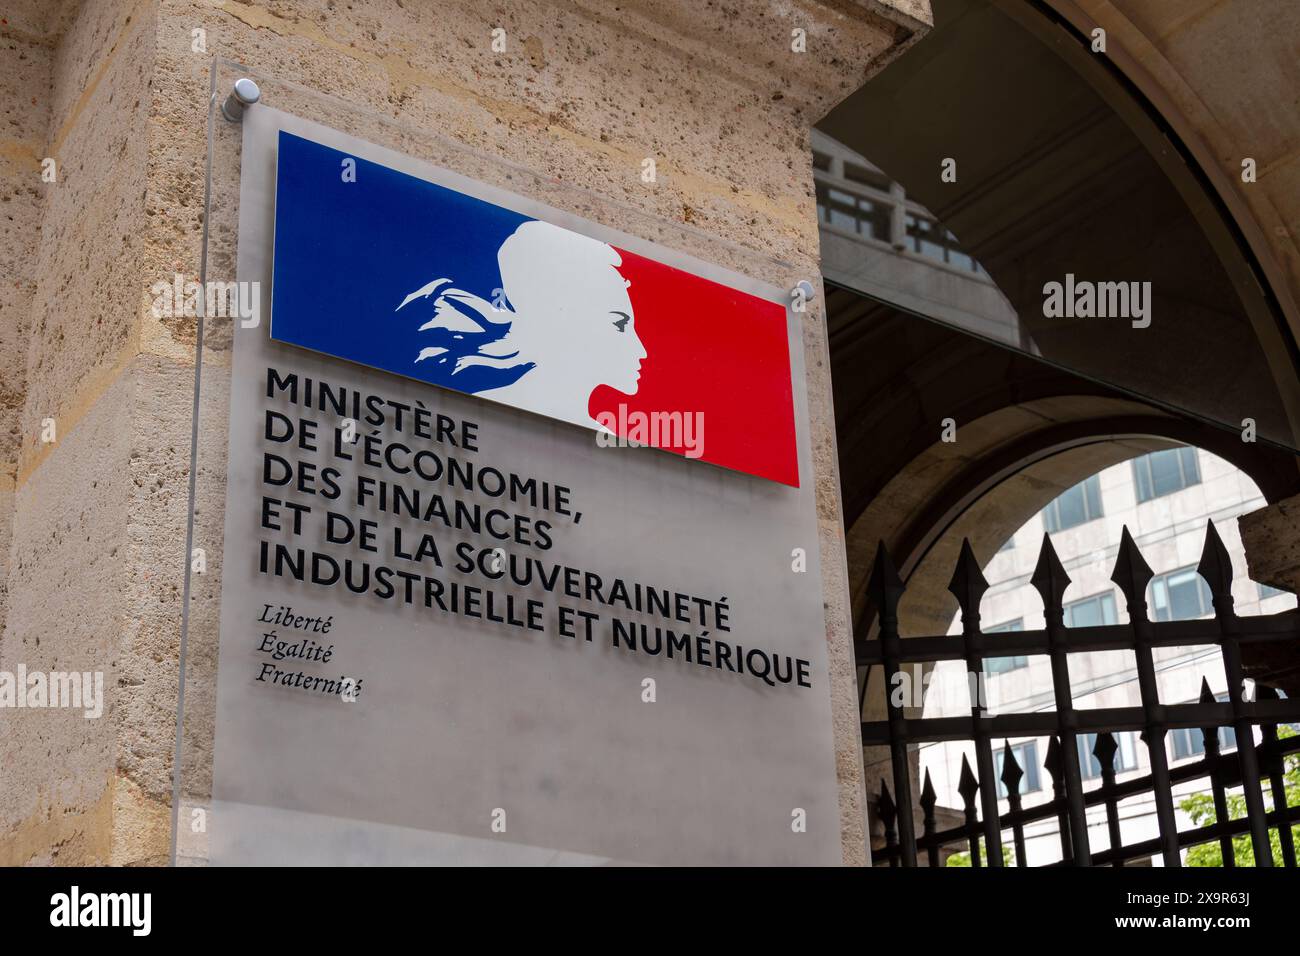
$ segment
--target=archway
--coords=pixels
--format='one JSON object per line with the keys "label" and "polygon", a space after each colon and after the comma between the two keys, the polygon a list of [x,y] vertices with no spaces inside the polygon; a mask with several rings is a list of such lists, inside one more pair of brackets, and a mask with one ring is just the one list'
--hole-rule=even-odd
{"label": "archway", "polygon": [[[865,591],[878,543],[887,545],[908,588],[898,616],[902,635],[944,634],[956,605],[946,588],[962,541],[968,539],[980,565],[1030,516],[1089,474],[1147,452],[1188,444],[1209,450],[1249,474],[1270,504],[1300,493],[1300,353],[1284,243],[1265,240],[1248,204],[1227,185],[1223,156],[1231,139],[1191,135],[1204,124],[1172,90],[1178,70],[1162,68],[1147,41],[1141,64],[1158,75],[1135,85],[1124,70],[1138,62],[1121,48],[1146,37],[1126,3],[1107,13],[1116,56],[1102,64],[1088,48],[1085,17],[1070,0],[1053,4],[934,0],[936,30],[819,123],[814,151],[855,640],[860,651],[873,636],[875,615]],[[1102,322],[1082,313],[1066,322],[1043,307],[1046,283],[1068,277],[1100,282],[1144,279],[1152,290],[1153,322]],[[1199,166],[1218,158],[1212,176]],[[884,700],[864,686],[865,701]]]}

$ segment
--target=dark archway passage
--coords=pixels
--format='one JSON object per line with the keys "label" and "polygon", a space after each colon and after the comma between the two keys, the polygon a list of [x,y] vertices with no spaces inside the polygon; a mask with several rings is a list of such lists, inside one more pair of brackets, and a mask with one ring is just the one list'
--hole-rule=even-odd
{"label": "dark archway passage", "polygon": [[[846,196],[869,199],[870,210],[856,209],[859,229],[848,228],[844,205],[823,195],[823,257],[828,278],[840,286],[933,318],[1196,419],[1239,430],[1243,417],[1255,421],[1260,439],[1300,449],[1300,354],[1283,310],[1235,226],[1191,158],[1180,152],[1167,126],[1118,79],[1104,57],[1079,54],[1080,41],[1038,5],[989,3],[984,0],[936,0],[934,33],[835,109],[817,128],[851,158],[823,171],[818,181]],[[855,167],[866,162],[906,197],[901,228],[871,235],[863,227],[883,204]],[[952,290],[953,257],[935,255],[945,245],[954,246],[1002,296],[998,310],[976,303],[969,287]],[[1123,315],[1087,313],[1083,292],[1131,285],[1135,300]],[[1048,284],[1080,289],[1079,314],[1059,315],[1046,305]],[[900,260],[933,265],[904,295],[887,267]],[[891,246],[892,260],[844,252],[848,240],[862,250]],[[871,322],[873,308],[860,309],[856,321]],[[1146,296],[1142,318],[1136,314],[1139,291]]]}
{"label": "dark archway passage", "polygon": [[[1300,362],[1285,308],[1235,222],[1170,128],[1112,69],[1079,52],[1080,37],[1045,4],[935,0],[936,30],[819,123],[813,141],[848,562],[858,660],[878,658],[876,606],[868,597],[868,577],[882,542],[893,557],[908,595],[896,609],[901,636],[944,634],[957,606],[947,587],[966,540],[979,567],[1025,521],[1081,480],[1127,459],[1184,444],[1203,448],[1247,473],[1270,504],[1300,494]],[[1044,305],[1048,287],[1077,280],[1097,286],[1129,282],[1146,289],[1148,314],[1060,315]],[[866,686],[867,670],[860,667],[868,722],[884,720],[883,695]],[[1258,647],[1242,647],[1245,665],[1258,664]]]}

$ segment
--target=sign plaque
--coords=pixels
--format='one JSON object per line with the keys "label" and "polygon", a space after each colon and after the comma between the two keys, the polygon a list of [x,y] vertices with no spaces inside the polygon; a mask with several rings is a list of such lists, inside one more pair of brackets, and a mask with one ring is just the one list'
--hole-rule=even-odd
{"label": "sign plaque", "polygon": [[840,827],[801,337],[783,290],[259,104],[244,114],[237,282],[257,296],[259,321],[234,332],[210,843],[212,863],[477,864],[838,864]]}

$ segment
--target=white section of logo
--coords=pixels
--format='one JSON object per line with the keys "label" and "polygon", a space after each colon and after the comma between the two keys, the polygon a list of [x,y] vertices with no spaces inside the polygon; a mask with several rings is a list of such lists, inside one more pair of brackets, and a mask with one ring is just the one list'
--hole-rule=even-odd
{"label": "white section of logo", "polygon": [[[592,391],[603,384],[631,396],[639,389],[641,361],[648,355],[636,331],[628,281],[617,272],[622,257],[611,245],[545,222],[525,221],[498,249],[498,262],[504,293],[495,305],[475,294],[448,285],[452,279],[440,278],[409,294],[397,308],[434,296],[434,314],[418,328],[444,333],[439,345],[422,348],[415,362],[455,354],[454,376],[478,366],[507,372],[525,367],[521,375],[509,384],[466,389],[510,405],[591,428],[604,427],[587,412]],[[467,346],[463,352],[454,351],[461,342]],[[475,346],[473,338],[490,339]]]}

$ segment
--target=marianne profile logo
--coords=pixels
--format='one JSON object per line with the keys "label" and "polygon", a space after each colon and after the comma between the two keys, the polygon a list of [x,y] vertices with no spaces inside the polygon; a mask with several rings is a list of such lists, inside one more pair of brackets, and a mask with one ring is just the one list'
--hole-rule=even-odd
{"label": "marianne profile logo", "polygon": [[799,486],[789,333],[785,305],[663,263],[604,241],[282,131],[278,144],[271,338],[592,430],[601,446],[646,445],[791,486]]}
{"label": "marianne profile logo", "polygon": [[425,318],[417,328],[428,338],[413,360],[438,364],[452,383],[466,375],[466,391],[488,393],[496,400],[565,421],[596,424],[590,413],[590,396],[601,385],[630,396],[638,392],[641,365],[648,353],[637,332],[635,309],[628,291],[632,283],[620,273],[621,256],[613,246],[547,223],[530,219],[519,226],[499,247],[496,257],[503,285],[494,291],[493,302],[453,285],[451,279],[439,278],[406,296],[398,308]]}

